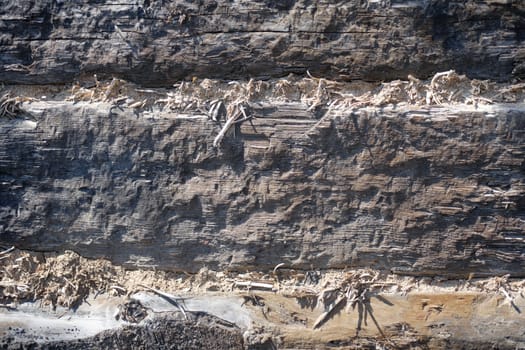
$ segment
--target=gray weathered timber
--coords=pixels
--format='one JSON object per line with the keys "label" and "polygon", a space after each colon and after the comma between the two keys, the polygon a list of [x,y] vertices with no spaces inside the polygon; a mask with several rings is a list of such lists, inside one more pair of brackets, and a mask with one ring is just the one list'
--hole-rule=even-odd
{"label": "gray weathered timber", "polygon": [[117,263],[132,266],[154,266],[164,269],[196,271],[205,266],[216,269],[271,269],[280,262],[298,269],[322,268],[369,267],[401,273],[456,276],[509,274],[525,277],[525,119],[522,105],[499,105],[480,107],[367,108],[327,113],[319,120],[300,103],[255,105],[253,127],[247,122],[225,138],[220,148],[211,146],[221,126],[204,116],[163,113],[144,113],[103,103],[35,102],[23,105],[37,121],[0,120],[0,239],[3,244],[31,250],[53,250],[72,249],[87,257],[106,257]]}
{"label": "gray weathered timber", "polygon": [[178,80],[196,77],[231,79],[252,77],[259,78],[305,72],[308,68],[313,74],[340,79],[387,80],[406,77],[410,73],[423,79],[438,71],[454,69],[471,77],[504,80],[525,77],[525,2],[518,0],[411,0],[369,1],[363,0],[311,2],[307,0],[221,1],[205,0],[197,2],[189,1],[53,1],[3,0],[0,7],[0,81],[6,83],[23,83],[38,84],[70,82],[83,75],[96,73],[102,76],[118,76],[142,84],[154,86],[167,86]]}

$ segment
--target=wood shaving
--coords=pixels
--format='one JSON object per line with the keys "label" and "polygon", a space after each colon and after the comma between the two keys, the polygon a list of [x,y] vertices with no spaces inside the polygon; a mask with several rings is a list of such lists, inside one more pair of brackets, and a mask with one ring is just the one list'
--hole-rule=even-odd
{"label": "wood shaving", "polygon": [[4,255],[0,269],[0,303],[4,305],[26,301],[38,301],[44,306],[52,307],[61,306],[73,308],[79,305],[90,295],[105,293],[116,296],[125,294],[130,295],[135,291],[143,289],[139,285],[147,285],[159,290],[186,293],[218,292],[228,294],[235,293],[235,285],[242,287],[236,291],[241,292],[248,286],[262,286],[270,292],[296,298],[315,298],[317,305],[327,308],[339,297],[345,295],[350,304],[358,299],[366,289],[368,295],[383,294],[404,294],[415,291],[424,292],[437,292],[473,291],[505,296],[510,301],[525,289],[525,279],[511,279],[509,275],[480,279],[460,280],[449,281],[436,278],[419,278],[379,273],[381,272],[369,269],[316,271],[316,283],[312,283],[308,278],[309,272],[292,270],[282,266],[277,270],[278,275],[272,271],[241,273],[211,270],[204,268],[196,274],[180,272],[145,270],[128,270],[103,259],[86,259],[71,251],[67,251],[62,254],[46,253],[31,253],[14,249]]}

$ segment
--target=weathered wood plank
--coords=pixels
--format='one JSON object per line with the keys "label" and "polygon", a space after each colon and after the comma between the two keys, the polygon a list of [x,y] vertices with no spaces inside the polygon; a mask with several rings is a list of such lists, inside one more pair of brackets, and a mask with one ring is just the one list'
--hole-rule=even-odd
{"label": "weathered wood plank", "polygon": [[309,71],[319,75],[341,79],[385,80],[403,78],[410,74],[420,77],[427,77],[438,71],[452,69],[475,78],[489,78],[498,80],[525,77],[525,3],[521,1],[447,1],[443,0],[421,1],[342,1],[334,0],[312,3],[305,0],[280,1],[268,0],[258,2],[239,0],[226,3],[208,0],[198,2],[126,1],[113,2],[98,1],[53,2],[18,0],[3,1],[0,11],[0,80],[5,83],[65,83],[94,72],[108,76],[119,76],[145,85],[168,86],[178,80],[196,77],[231,79],[252,77],[261,78]]}
{"label": "weathered wood plank", "polygon": [[[0,119],[0,238],[6,245],[35,250],[73,249],[85,256],[105,256],[121,264],[155,266],[165,269],[197,271],[204,266],[216,269],[271,269],[280,262],[295,268],[371,267],[400,273],[457,276],[510,274],[523,276],[525,243],[523,135],[513,131],[525,129],[522,105],[501,105],[477,110],[471,107],[428,107],[366,108],[328,113],[315,127],[306,113],[298,113],[295,119],[279,114],[279,105],[252,120],[255,130],[246,121],[236,133],[228,133],[219,149],[211,145],[221,126],[205,117],[178,118],[172,113],[157,112],[152,120],[130,108],[112,108],[108,103],[34,102],[23,107],[35,111],[36,122]],[[297,111],[307,108],[297,102]]]}

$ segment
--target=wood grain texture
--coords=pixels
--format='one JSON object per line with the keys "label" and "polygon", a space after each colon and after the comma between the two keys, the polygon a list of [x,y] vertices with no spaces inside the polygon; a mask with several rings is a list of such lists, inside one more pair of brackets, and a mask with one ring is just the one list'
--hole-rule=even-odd
{"label": "wood grain texture", "polygon": [[104,103],[34,102],[24,106],[38,121],[0,120],[0,236],[3,243],[37,251],[72,249],[85,256],[106,257],[117,263],[132,266],[153,266],[165,269],[196,271],[203,267],[236,270],[252,269],[269,270],[280,263],[299,269],[321,268],[368,267],[405,274],[458,276],[506,274],[524,276],[525,214],[524,134],[525,122],[521,105],[499,105],[479,107],[364,108],[326,114],[320,119],[299,103],[253,105],[253,126],[246,121],[224,139],[221,148],[211,146],[221,126],[203,116],[155,112],[154,117]]}
{"label": "wood grain texture", "polygon": [[0,80],[5,83],[24,83],[37,84],[70,82],[85,74],[117,76],[145,85],[168,86],[179,80],[196,77],[230,79],[254,77],[259,78],[282,76],[292,73],[304,73],[308,68],[313,74],[340,79],[388,80],[407,77],[408,73],[424,79],[439,71],[454,69],[471,77],[505,80],[525,77],[525,3],[519,0],[499,1],[392,0],[382,1],[367,1],[361,0],[312,2],[308,0],[216,1],[212,0],[186,1],[53,1],[4,0],[0,9]]}

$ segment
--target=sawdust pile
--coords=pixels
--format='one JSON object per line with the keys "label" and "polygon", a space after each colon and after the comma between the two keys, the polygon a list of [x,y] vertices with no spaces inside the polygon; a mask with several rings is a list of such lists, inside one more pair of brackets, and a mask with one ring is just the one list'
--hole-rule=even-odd
{"label": "sawdust pile", "polygon": [[181,272],[146,270],[128,270],[103,259],[86,259],[71,251],[67,251],[62,254],[48,253],[31,253],[11,248],[0,253],[0,305],[12,307],[18,303],[28,301],[39,301],[42,306],[76,308],[90,295],[106,294],[114,296],[131,295],[141,290],[147,290],[147,286],[174,293],[186,295],[207,293],[230,294],[246,294],[253,290],[264,290],[305,301],[309,300],[326,308],[336,302],[345,302],[348,307],[354,307],[356,303],[365,302],[371,293],[386,293],[405,294],[415,291],[484,291],[502,295],[512,304],[515,296],[525,289],[525,280],[510,279],[508,275],[494,278],[447,281],[436,278],[418,278],[385,274],[370,269],[321,271],[298,271],[278,265],[274,271],[241,273],[226,271],[213,271],[203,268],[197,275]]}

